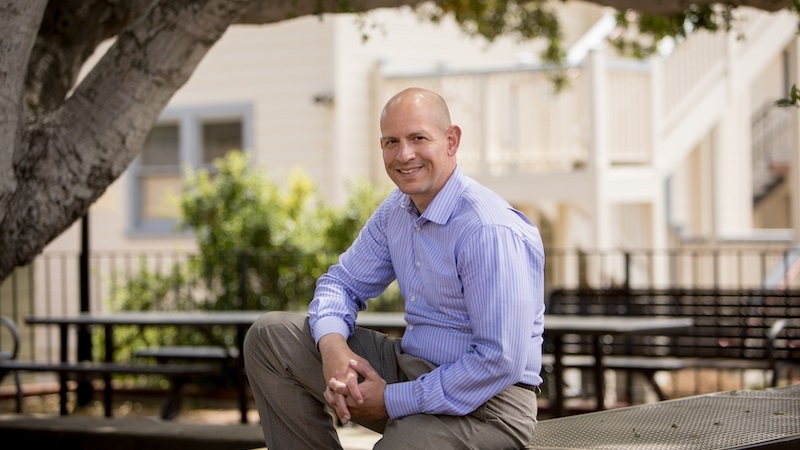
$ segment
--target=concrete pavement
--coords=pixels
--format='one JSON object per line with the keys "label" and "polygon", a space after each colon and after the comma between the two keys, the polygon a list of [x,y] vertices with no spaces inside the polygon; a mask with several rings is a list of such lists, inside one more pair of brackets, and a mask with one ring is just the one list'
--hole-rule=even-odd
{"label": "concrete pavement", "polygon": [[[1,414],[0,419],[0,434],[2,438],[3,448],[13,449],[32,448],[58,448],[62,450],[96,450],[112,448],[116,450],[222,450],[265,449],[260,427],[254,424],[220,424],[195,422],[165,421],[155,418],[109,418],[85,416],[58,416],[35,414]],[[344,450],[370,450],[379,438],[378,434],[359,426],[349,426],[338,429]]]}

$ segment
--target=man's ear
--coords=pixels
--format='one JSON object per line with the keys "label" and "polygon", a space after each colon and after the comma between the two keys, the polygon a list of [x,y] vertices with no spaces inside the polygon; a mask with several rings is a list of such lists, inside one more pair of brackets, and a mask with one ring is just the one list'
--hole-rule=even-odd
{"label": "man's ear", "polygon": [[459,147],[462,132],[459,126],[455,125],[451,125],[447,130],[448,152],[448,156],[453,156],[456,154]]}

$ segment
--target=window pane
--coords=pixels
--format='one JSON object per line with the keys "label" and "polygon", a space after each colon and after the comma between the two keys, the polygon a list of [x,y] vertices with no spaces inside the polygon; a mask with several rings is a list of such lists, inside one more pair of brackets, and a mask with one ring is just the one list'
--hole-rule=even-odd
{"label": "window pane", "polygon": [[172,201],[181,194],[182,185],[182,181],[179,174],[165,174],[163,175],[151,175],[140,178],[141,182],[141,219],[145,221],[156,219],[177,219],[179,215],[178,206]]}
{"label": "window pane", "polygon": [[148,166],[179,165],[179,135],[177,123],[170,125],[158,125],[153,128],[146,139],[141,159],[141,165]]}
{"label": "window pane", "polygon": [[228,152],[232,150],[242,150],[242,124],[240,120],[232,120],[234,121],[206,123],[203,124],[203,147],[202,164],[207,165],[212,164],[214,159],[222,157]]}

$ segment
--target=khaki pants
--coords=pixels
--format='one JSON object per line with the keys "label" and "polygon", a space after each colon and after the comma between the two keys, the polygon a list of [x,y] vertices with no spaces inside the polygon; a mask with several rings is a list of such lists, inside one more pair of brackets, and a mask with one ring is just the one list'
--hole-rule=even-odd
{"label": "khaki pants", "polygon": [[[305,315],[285,312],[269,312],[259,318],[247,333],[244,346],[245,368],[259,413],[267,447],[271,450],[324,449],[341,449],[337,433],[323,397],[325,388],[320,355],[316,347]],[[378,423],[352,418],[355,422],[384,435],[374,448],[384,450],[428,450],[469,449],[486,450],[522,448],[532,438],[536,420],[536,393],[513,385],[492,398],[469,415],[459,416],[419,414]],[[375,331],[357,327],[348,342],[353,351],[368,360],[389,384],[413,379],[434,369],[434,365],[420,358],[404,354],[400,348],[400,340]]]}

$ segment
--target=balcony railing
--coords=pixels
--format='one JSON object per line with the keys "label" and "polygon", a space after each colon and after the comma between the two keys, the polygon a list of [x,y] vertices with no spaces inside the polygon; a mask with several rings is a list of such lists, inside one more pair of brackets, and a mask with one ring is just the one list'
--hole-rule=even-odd
{"label": "balcony railing", "polygon": [[736,27],[743,40],[729,33],[698,31],[675,45],[670,54],[644,61],[617,58],[610,52],[597,50],[568,69],[569,88],[556,93],[549,71],[537,65],[523,65],[485,70],[433,70],[423,73],[381,72],[376,77],[379,104],[402,88],[413,85],[436,90],[447,99],[453,121],[469,131],[461,143],[458,161],[469,175],[494,176],[519,173],[534,174],[569,171],[595,161],[612,166],[647,166],[657,164],[670,171],[697,145],[698,140],[712,128],[729,106],[725,87],[731,84],[730,73],[737,73],[736,83],[755,83],[753,69],[764,65],[764,55],[780,55],[787,35],[777,31],[791,29],[791,16],[744,9]]}

